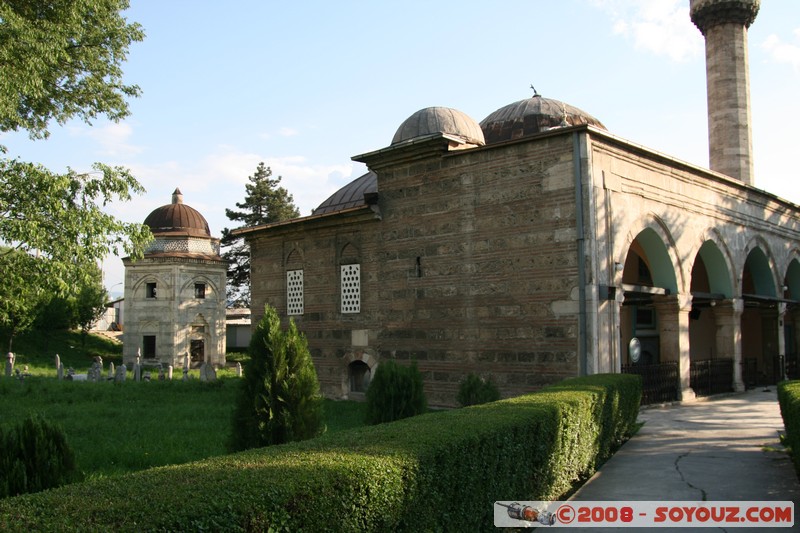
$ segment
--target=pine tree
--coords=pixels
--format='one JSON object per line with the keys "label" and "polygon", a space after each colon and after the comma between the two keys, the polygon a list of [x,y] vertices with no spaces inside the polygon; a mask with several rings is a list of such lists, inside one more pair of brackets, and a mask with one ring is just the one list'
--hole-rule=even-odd
{"label": "pine tree", "polygon": [[322,398],[316,373],[305,338],[291,320],[287,331],[282,330],[280,320],[275,309],[267,305],[262,319],[253,333],[250,346],[250,360],[246,363],[243,380],[234,412],[232,434],[228,446],[231,451],[236,451],[316,437],[324,431]]}
{"label": "pine tree", "polygon": [[[293,197],[285,188],[280,186],[281,177],[271,178],[273,172],[261,162],[253,175],[248,178],[249,182],[245,185],[246,193],[244,201],[235,205],[240,211],[226,209],[226,215],[230,221],[237,221],[248,227],[272,223],[299,217],[300,213],[294,202]],[[228,251],[223,252],[223,257],[228,263],[227,277],[228,281],[228,300],[240,306],[250,306],[250,259],[249,248],[242,238],[231,235],[231,229],[222,229],[221,246]]]}

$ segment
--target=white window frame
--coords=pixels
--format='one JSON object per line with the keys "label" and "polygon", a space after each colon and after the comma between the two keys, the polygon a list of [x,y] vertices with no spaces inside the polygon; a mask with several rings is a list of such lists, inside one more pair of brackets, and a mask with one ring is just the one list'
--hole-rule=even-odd
{"label": "white window frame", "polygon": [[360,313],[361,301],[360,264],[351,264],[341,265],[340,276],[340,288],[341,292],[340,297],[341,302],[340,307],[341,314],[353,314]]}
{"label": "white window frame", "polygon": [[299,316],[304,314],[304,273],[302,268],[295,270],[286,270],[286,290],[287,314],[291,316]]}

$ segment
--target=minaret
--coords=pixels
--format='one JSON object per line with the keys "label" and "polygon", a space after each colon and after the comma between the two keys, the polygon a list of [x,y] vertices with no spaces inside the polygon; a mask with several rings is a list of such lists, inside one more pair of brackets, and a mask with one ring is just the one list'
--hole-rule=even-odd
{"label": "minaret", "polygon": [[747,30],[754,20],[760,7],[760,0],[690,0],[690,15],[692,21],[704,35],[706,46],[706,58],[710,168],[748,184],[753,185],[753,169],[747,39]]}

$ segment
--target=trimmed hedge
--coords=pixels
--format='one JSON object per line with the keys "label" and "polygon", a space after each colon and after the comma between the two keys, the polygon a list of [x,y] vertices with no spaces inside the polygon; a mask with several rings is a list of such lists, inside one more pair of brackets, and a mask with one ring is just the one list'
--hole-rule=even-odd
{"label": "trimmed hedge", "polygon": [[363,427],[310,440],[237,453],[189,464],[158,468],[121,477],[95,480],[33,495],[25,495],[0,501],[0,531],[156,531],[201,530],[232,531],[361,531],[484,530],[492,528],[494,500],[555,500],[569,491],[577,481],[587,478],[623,441],[635,425],[641,393],[640,379],[632,375],[599,375],[568,380],[534,394],[456,410],[434,412],[390,423]]}
{"label": "trimmed hedge", "polygon": [[779,382],[777,390],[780,408],[786,432],[785,443],[790,449],[796,470],[800,476],[800,380]]}

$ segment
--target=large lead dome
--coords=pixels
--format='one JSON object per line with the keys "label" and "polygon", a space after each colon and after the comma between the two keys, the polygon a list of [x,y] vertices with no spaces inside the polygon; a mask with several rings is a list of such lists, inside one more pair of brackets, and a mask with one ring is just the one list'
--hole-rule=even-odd
{"label": "large lead dome", "polygon": [[606,129],[600,121],[580,109],[557,100],[545,98],[537,94],[531,98],[519,101],[505,106],[488,115],[480,124],[487,144],[491,144],[504,141],[513,140],[545,131],[553,128],[587,124]]}
{"label": "large lead dome", "polygon": [[444,107],[428,107],[414,113],[400,125],[390,144],[395,145],[401,142],[437,133],[442,133],[459,137],[469,143],[481,146],[485,144],[483,132],[476,121],[464,113],[455,109]]}
{"label": "large lead dome", "polygon": [[211,237],[210,230],[206,219],[195,209],[183,203],[183,197],[181,192],[177,187],[172,196],[172,203],[160,207],[151,212],[144,221],[154,235],[165,234],[178,234],[196,237]]}

